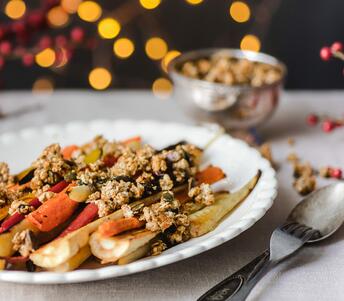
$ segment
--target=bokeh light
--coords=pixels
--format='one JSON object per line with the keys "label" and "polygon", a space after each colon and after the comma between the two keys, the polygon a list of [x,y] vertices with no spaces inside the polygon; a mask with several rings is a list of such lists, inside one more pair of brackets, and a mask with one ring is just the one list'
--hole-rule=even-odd
{"label": "bokeh light", "polygon": [[105,39],[111,39],[116,37],[119,33],[121,29],[119,22],[112,18],[105,18],[101,20],[98,25],[98,31],[101,37]]}
{"label": "bokeh light", "polygon": [[253,51],[258,52],[260,51],[261,45],[260,41],[257,36],[251,35],[245,35],[241,41],[240,46],[241,50],[249,50]]}
{"label": "bokeh light", "polygon": [[197,5],[203,2],[203,0],[186,0],[186,2],[192,5]]}
{"label": "bokeh light", "polygon": [[93,1],[83,1],[79,6],[77,12],[79,17],[83,20],[89,22],[94,22],[98,20],[102,14],[102,10],[99,4]]}
{"label": "bokeh light", "polygon": [[5,14],[10,18],[14,19],[18,19],[22,17],[25,14],[26,10],[26,6],[24,1],[20,0],[11,0],[6,4],[5,9]]}
{"label": "bokeh light", "polygon": [[92,88],[96,89],[97,90],[103,90],[107,88],[111,84],[112,78],[111,74],[107,69],[99,67],[98,67],[94,69],[89,73],[89,82]]}
{"label": "bokeh light", "polygon": [[140,0],[140,2],[141,6],[147,9],[153,9],[157,7],[161,2],[161,0]]}
{"label": "bokeh light", "polygon": [[153,82],[152,89],[153,94],[157,97],[162,99],[166,99],[167,98],[172,94],[173,86],[170,80],[169,80],[165,78],[158,78]]}
{"label": "bokeh light", "polygon": [[78,8],[82,1],[83,0],[62,0],[61,3],[61,7],[68,13],[72,14],[77,12]]}
{"label": "bokeh light", "polygon": [[240,1],[236,1],[231,4],[229,12],[230,12],[230,16],[237,22],[242,23],[248,21],[250,17],[250,10],[249,6],[245,3]]}
{"label": "bokeh light", "polygon": [[35,59],[36,63],[40,66],[45,68],[50,67],[55,63],[56,55],[54,50],[50,48],[47,48],[43,50],[36,54]]}
{"label": "bokeh light", "polygon": [[38,78],[34,83],[32,87],[32,93],[36,95],[51,95],[54,89],[54,85],[51,79],[43,77],[42,78]]}
{"label": "bokeh light", "polygon": [[180,53],[182,52],[175,50],[171,50],[166,54],[161,63],[161,66],[164,71],[167,72],[168,65],[172,60],[182,54]]}
{"label": "bokeh light", "polygon": [[54,27],[61,27],[65,25],[66,25],[69,20],[69,16],[64,9],[60,6],[56,6],[49,10],[47,17],[49,24]]}
{"label": "bokeh light", "polygon": [[135,49],[133,42],[130,39],[126,38],[120,38],[114,42],[113,49],[114,52],[116,56],[123,59],[127,58],[131,56]]}
{"label": "bokeh light", "polygon": [[166,42],[162,39],[158,37],[153,37],[148,40],[145,45],[145,50],[148,57],[154,60],[158,60],[163,58],[166,54],[168,49]]}

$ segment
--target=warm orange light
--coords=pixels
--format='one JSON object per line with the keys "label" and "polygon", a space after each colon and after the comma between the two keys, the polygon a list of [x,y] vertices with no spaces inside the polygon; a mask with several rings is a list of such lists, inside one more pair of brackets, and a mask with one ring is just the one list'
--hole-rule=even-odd
{"label": "warm orange light", "polygon": [[161,2],[161,0],[140,0],[140,2],[141,6],[142,6],[147,9],[153,9],[157,7]]}
{"label": "warm orange light", "polygon": [[250,10],[249,6],[245,3],[240,1],[236,1],[232,3],[230,7],[230,14],[233,19],[237,22],[242,23],[248,21],[250,17]]}
{"label": "warm orange light", "polygon": [[260,41],[256,36],[252,35],[245,35],[241,41],[240,46],[240,48],[243,50],[249,50],[259,52],[261,45]]}
{"label": "warm orange light", "polygon": [[10,18],[14,19],[18,19],[22,17],[25,14],[26,10],[26,6],[24,1],[20,0],[11,0],[6,4],[5,9],[5,14]]}
{"label": "warm orange light", "polygon": [[98,3],[97,3],[93,1],[83,1],[79,6],[77,12],[80,18],[85,21],[89,22],[93,22],[97,21],[100,17],[102,13],[102,10]]}
{"label": "warm orange light", "polygon": [[116,37],[119,33],[121,29],[119,22],[112,18],[105,18],[100,21],[98,25],[98,31],[101,37],[105,39],[111,39]]}
{"label": "warm orange light", "polygon": [[68,13],[72,14],[77,12],[79,6],[82,1],[83,0],[62,0],[61,3],[62,8]]}
{"label": "warm orange light", "polygon": [[56,27],[61,27],[67,24],[68,20],[69,20],[69,16],[64,9],[60,6],[56,6],[49,10],[48,14],[47,15],[48,22],[49,22],[51,26]]}
{"label": "warm orange light", "polygon": [[203,0],[186,0],[186,2],[192,5],[197,5],[203,2]]}
{"label": "warm orange light", "polygon": [[130,57],[134,51],[135,48],[133,43],[130,39],[126,38],[121,38],[117,40],[116,40],[113,46],[113,50],[116,56],[123,59],[126,58]]}
{"label": "warm orange light", "polygon": [[104,90],[111,84],[112,78],[111,74],[107,69],[99,67],[94,69],[89,73],[89,82],[92,88],[96,89],[97,90]]}
{"label": "warm orange light", "polygon": [[52,93],[54,89],[54,85],[52,81],[50,79],[46,78],[38,78],[34,83],[32,87],[32,93],[36,95],[40,95],[44,94],[47,95],[52,94]]}
{"label": "warm orange light", "polygon": [[171,81],[165,78],[158,78],[153,82],[152,89],[153,94],[157,97],[160,98],[164,99],[167,98],[171,95],[173,88]]}
{"label": "warm orange light", "polygon": [[50,67],[54,64],[56,57],[55,51],[54,50],[50,48],[47,48],[43,50],[36,54],[35,59],[36,62],[39,66],[44,67]]}
{"label": "warm orange light", "polygon": [[171,50],[166,54],[161,63],[162,69],[166,72],[167,72],[168,64],[175,58],[179,56],[182,53],[176,50]]}
{"label": "warm orange light", "polygon": [[150,38],[146,43],[145,48],[146,53],[148,57],[154,60],[158,60],[162,58],[166,55],[168,49],[167,46],[166,42],[162,39],[158,37],[152,37],[154,38]]}

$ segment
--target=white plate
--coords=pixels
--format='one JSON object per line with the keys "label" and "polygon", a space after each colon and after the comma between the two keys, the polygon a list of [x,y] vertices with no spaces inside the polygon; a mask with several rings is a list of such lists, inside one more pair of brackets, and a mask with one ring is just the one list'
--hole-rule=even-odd
{"label": "white plate", "polygon": [[[32,273],[21,271],[0,271],[0,280],[10,282],[33,283],[67,283],[91,281],[126,275],[155,268],[185,259],[215,247],[235,237],[250,227],[262,217],[271,206],[277,193],[277,183],[274,171],[267,160],[263,159],[258,152],[240,140],[234,139],[227,135],[222,135],[205,153],[203,165],[211,163],[221,167],[229,177],[231,191],[235,191],[242,186],[255,175],[258,169],[262,170],[262,175],[256,187],[246,200],[239,206],[213,231],[201,237],[190,240],[165,251],[161,255],[144,259],[122,266],[109,266],[92,269],[88,268],[65,273],[42,272]],[[32,160],[38,156],[43,147],[56,141],[63,145],[74,144],[80,144],[89,140],[97,134],[102,134],[108,138],[121,139],[140,134],[146,142],[158,148],[177,142],[183,139],[202,147],[214,136],[214,131],[208,128],[189,126],[172,123],[163,123],[155,121],[132,121],[128,120],[112,121],[99,120],[87,123],[77,122],[61,125],[52,125],[39,128],[26,129],[16,133],[8,133],[0,136],[0,160],[9,162],[12,171],[17,172],[30,164]]]}

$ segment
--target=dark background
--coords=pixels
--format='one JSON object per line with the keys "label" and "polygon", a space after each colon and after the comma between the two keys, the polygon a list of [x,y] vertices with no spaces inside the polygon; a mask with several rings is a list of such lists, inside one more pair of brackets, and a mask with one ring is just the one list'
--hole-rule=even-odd
{"label": "dark background", "polygon": [[[343,62],[335,59],[324,63],[319,56],[320,48],[335,41],[344,41],[344,0],[277,0],[245,1],[251,9],[251,19],[245,23],[236,23],[229,15],[228,10],[232,0],[205,0],[199,5],[192,6],[181,0],[163,0],[159,7],[153,10],[146,10],[140,7],[137,0],[138,12],[123,26],[120,36],[130,37],[135,43],[135,52],[128,60],[120,60],[112,54],[112,41],[101,41],[97,47],[101,47],[101,61],[112,67],[113,81],[111,88],[150,88],[155,79],[164,75],[159,63],[149,59],[144,52],[144,43],[150,37],[156,35],[163,37],[171,49],[182,51],[207,47],[229,47],[238,48],[244,34],[255,34],[261,41],[261,51],[275,56],[284,61],[288,68],[288,76],[286,84],[287,89],[340,89],[344,88]],[[56,88],[90,88],[87,80],[88,74],[97,62],[95,58],[99,57],[99,53],[95,56],[94,51],[82,49],[75,51],[69,64],[62,70],[45,69],[38,66],[23,67],[19,60],[7,60],[0,74],[1,89],[30,89],[37,78],[47,76],[52,79]],[[127,17],[122,15],[116,15],[117,9],[131,1],[128,0],[111,0],[107,1],[98,1],[108,13],[119,19]],[[84,22],[74,16],[69,26],[82,26],[87,32],[88,36],[97,36],[96,25]],[[46,29],[44,33],[53,36],[69,29],[65,28],[56,30]],[[26,0],[27,7],[40,8],[41,2]],[[2,13],[0,21],[4,24],[10,20]],[[2,1],[2,9],[7,1]]]}

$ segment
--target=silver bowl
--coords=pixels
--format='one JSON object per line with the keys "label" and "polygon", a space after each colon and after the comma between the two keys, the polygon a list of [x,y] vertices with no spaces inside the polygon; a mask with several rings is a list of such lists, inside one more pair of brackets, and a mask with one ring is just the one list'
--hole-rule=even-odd
{"label": "silver bowl", "polygon": [[[214,122],[218,123],[227,129],[245,129],[255,127],[266,121],[276,109],[286,73],[286,68],[284,64],[275,58],[266,54],[249,51],[244,51],[236,49],[205,49],[184,53],[179,56],[170,63],[168,67],[168,72],[174,83],[174,88],[175,98],[188,115],[198,122]],[[254,87],[246,85],[233,85],[233,86],[196,79],[184,75],[179,71],[180,66],[185,62],[208,57],[219,52],[224,53],[236,58],[245,58],[251,61],[266,63],[275,66],[279,67],[282,73],[280,80],[270,84],[259,87]]]}

